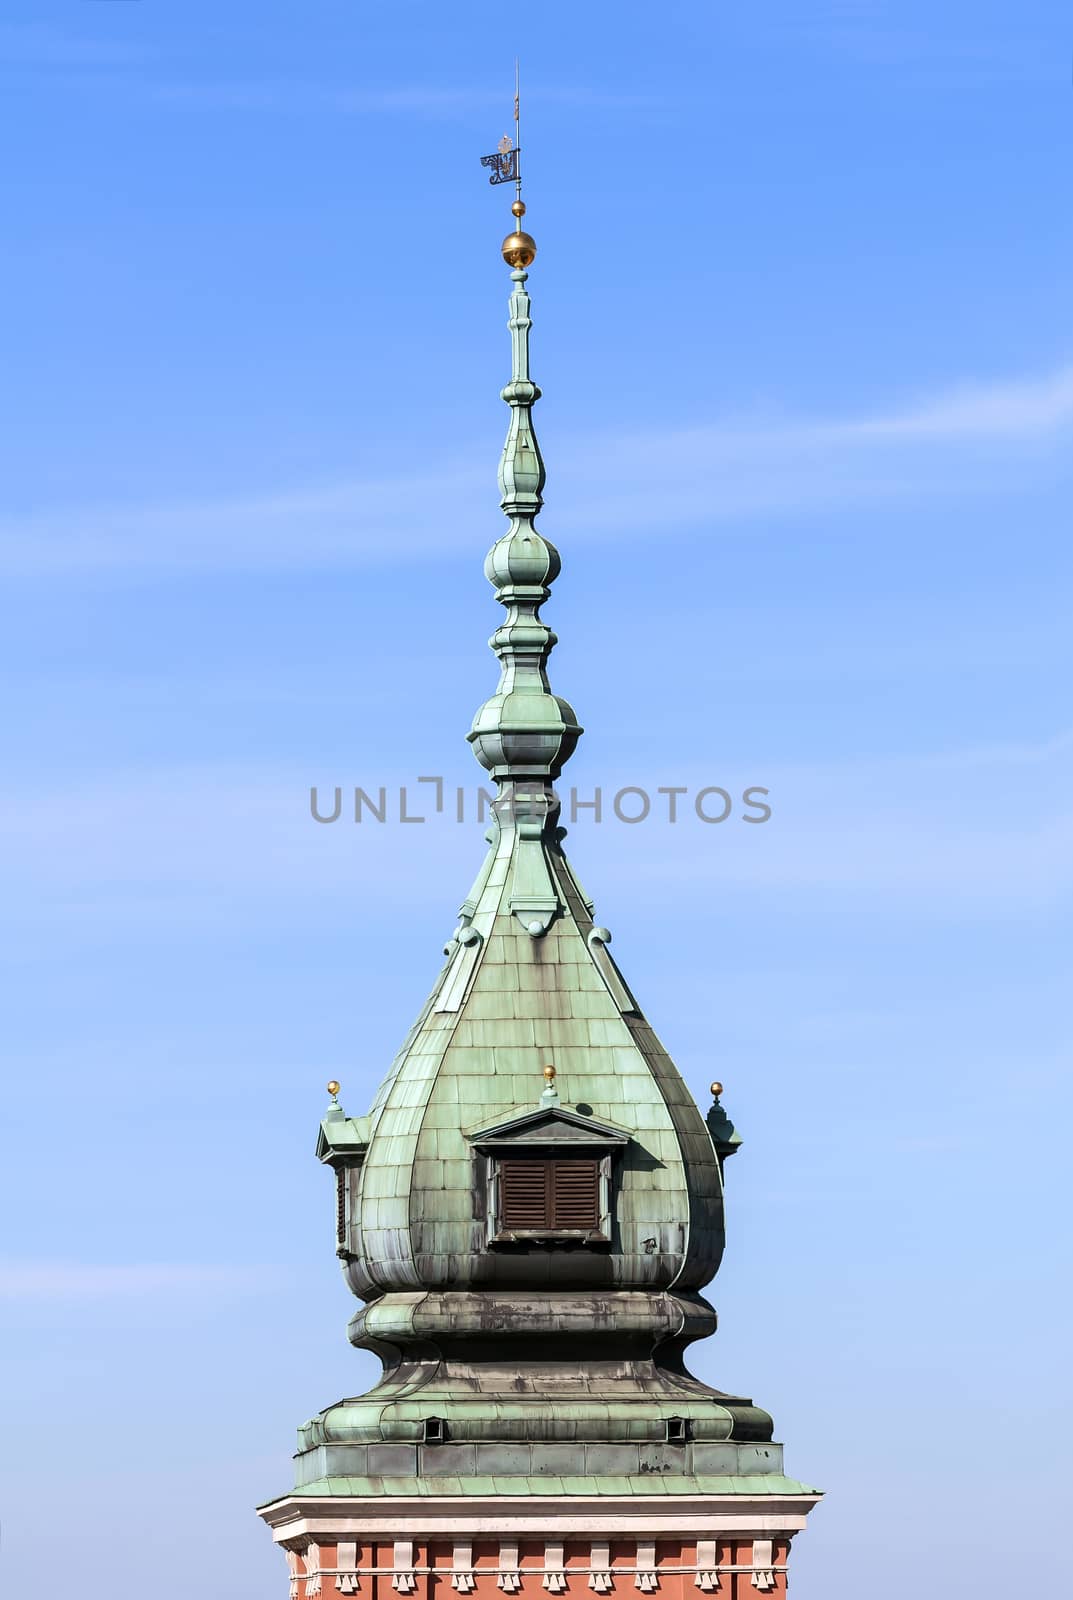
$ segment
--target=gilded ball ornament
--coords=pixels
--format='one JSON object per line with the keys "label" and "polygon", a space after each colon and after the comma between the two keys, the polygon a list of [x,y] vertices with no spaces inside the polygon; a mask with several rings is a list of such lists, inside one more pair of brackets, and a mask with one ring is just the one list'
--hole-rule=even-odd
{"label": "gilded ball ornament", "polygon": [[555,1080],[556,1074],[556,1068],[552,1065],[549,1064],[543,1068],[543,1076],[549,1083]]}
{"label": "gilded ball ornament", "polygon": [[335,1080],[330,1080],[326,1086],[329,1093],[333,1096],[338,1095],[341,1086],[339,1082]]}
{"label": "gilded ball ornament", "polygon": [[515,268],[525,269],[532,263],[537,252],[536,244],[531,235],[523,231],[516,231],[505,238],[501,247],[504,260],[509,265]]}
{"label": "gilded ball ornament", "polygon": [[710,1086],[710,1091],[715,1098],[717,1098],[722,1094],[724,1086],[720,1081],[713,1081]]}

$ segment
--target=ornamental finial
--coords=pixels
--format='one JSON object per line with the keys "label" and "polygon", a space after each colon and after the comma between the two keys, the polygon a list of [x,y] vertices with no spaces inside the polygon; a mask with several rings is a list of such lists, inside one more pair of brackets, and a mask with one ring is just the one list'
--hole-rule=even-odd
{"label": "ornamental finial", "polygon": [[502,241],[501,252],[506,263],[514,269],[527,269],[537,254],[535,241],[529,233],[522,230],[521,221],[527,210],[522,198],[520,123],[520,68],[516,57],[516,77],[513,115],[515,127],[514,137],[504,133],[496,152],[481,158],[481,164],[492,169],[489,183],[494,184],[513,182],[515,187],[515,198],[511,208],[515,221],[515,230]]}
{"label": "ornamental finial", "polygon": [[[504,256],[513,261],[513,290],[509,300],[512,353],[511,380],[500,393],[511,408],[511,418],[499,468],[500,504],[511,525],[487,555],[484,569],[508,615],[490,642],[503,667],[497,694],[479,709],[468,737],[480,762],[502,787],[524,785],[529,800],[547,821],[558,806],[550,787],[574,749],[582,731],[569,704],[551,693],[545,665],[556,638],[538,614],[561,567],[557,550],[535,528],[545,480],[544,466],[533,426],[531,409],[541,392],[530,376],[530,299],[525,287],[535,245],[527,234],[517,233],[504,242]],[[493,168],[491,183],[514,182],[518,193],[511,209],[520,217],[526,209],[520,195],[519,146],[505,135],[500,153],[481,159]],[[519,97],[516,87],[514,122],[519,123]]]}
{"label": "ornamental finial", "polygon": [[[557,550],[534,526],[543,503],[544,467],[533,426],[532,406],[542,393],[530,376],[530,299],[525,286],[536,248],[530,236],[519,231],[504,240],[503,253],[511,267],[513,287],[509,302],[512,361],[511,379],[500,393],[512,412],[499,467],[500,504],[510,526],[488,553],[484,570],[507,614],[489,643],[502,664],[498,691],[478,709],[468,736],[478,759],[500,788],[493,810],[498,838],[511,834],[512,872],[511,909],[532,938],[542,937],[561,906],[544,849],[558,850],[563,830],[557,828],[559,804],[553,785],[583,732],[569,703],[551,693],[546,663],[557,637],[539,616],[561,567]],[[492,170],[491,183],[514,181],[517,193],[511,209],[518,220],[524,215],[517,144],[505,138],[498,154],[481,158]]]}
{"label": "ornamental finial", "polygon": [[540,1097],[540,1104],[545,1107],[558,1106],[560,1099],[556,1085],[556,1068],[549,1064],[543,1070],[543,1077],[545,1086]]}

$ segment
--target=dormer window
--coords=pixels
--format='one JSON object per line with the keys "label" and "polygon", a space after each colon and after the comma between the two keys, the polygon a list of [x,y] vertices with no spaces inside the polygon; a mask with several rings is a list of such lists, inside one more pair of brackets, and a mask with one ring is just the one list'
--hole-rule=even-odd
{"label": "dormer window", "polygon": [[487,1195],[487,1237],[490,1245],[541,1243],[607,1244],[611,1243],[613,1166],[615,1156],[628,1143],[629,1135],[607,1124],[556,1107],[522,1112],[492,1127],[486,1127],[469,1135],[478,1167],[476,1183]]}

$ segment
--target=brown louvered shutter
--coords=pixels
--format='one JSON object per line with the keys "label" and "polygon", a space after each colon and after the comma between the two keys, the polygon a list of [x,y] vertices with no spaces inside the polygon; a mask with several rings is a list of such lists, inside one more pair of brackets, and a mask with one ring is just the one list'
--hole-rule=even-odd
{"label": "brown louvered shutter", "polygon": [[540,1229],[550,1226],[550,1163],[540,1158],[507,1158],[500,1162],[501,1204],[501,1224],[505,1229],[522,1230]]}
{"label": "brown louvered shutter", "polygon": [[551,1170],[552,1224],[556,1229],[594,1231],[599,1225],[599,1191],[598,1160],[572,1158],[555,1160],[548,1164]]}
{"label": "brown louvered shutter", "polygon": [[599,1226],[599,1163],[595,1158],[558,1158],[505,1158],[500,1162],[501,1210],[500,1226],[515,1231],[596,1231]]}

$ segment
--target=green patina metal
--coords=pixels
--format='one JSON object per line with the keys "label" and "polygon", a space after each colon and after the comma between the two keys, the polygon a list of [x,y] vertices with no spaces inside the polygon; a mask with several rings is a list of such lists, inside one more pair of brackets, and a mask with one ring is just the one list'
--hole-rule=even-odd
{"label": "green patina metal", "polygon": [[424,1498],[454,1496],[477,1497],[561,1497],[652,1495],[691,1497],[762,1496],[812,1497],[820,1492],[778,1473],[689,1475],[653,1474],[639,1478],[609,1476],[553,1475],[530,1477],[509,1475],[491,1476],[332,1477],[315,1480],[301,1487],[303,1503],[318,1497],[354,1496],[359,1497]]}
{"label": "green patina metal", "polygon": [[[484,565],[506,617],[490,642],[502,666],[497,692],[477,711],[468,739],[498,788],[487,856],[446,948],[443,969],[365,1118],[348,1118],[334,1101],[322,1123],[317,1154],[339,1174],[339,1251],[351,1291],[365,1303],[350,1323],[350,1340],[381,1355],[385,1373],[372,1392],[328,1408],[299,1432],[298,1490],[307,1496],[575,1495],[798,1495],[814,1493],[784,1475],[769,1416],[746,1399],[715,1391],[688,1374],[682,1358],[686,1345],[715,1331],[715,1313],[699,1293],[718,1268],[724,1245],[722,1166],[741,1141],[717,1097],[706,1121],[621,975],[565,853],[554,786],[582,731],[570,704],[551,692],[546,665],[556,637],[539,615],[561,566],[558,552],[535,528],[545,477],[531,410],[540,393],[530,377],[527,272],[515,268],[510,299],[512,378],[502,393],[512,412],[498,476],[508,527]],[[527,1239],[490,1242],[489,1179],[497,1149],[511,1140],[585,1144],[604,1151],[611,1193],[611,1232],[604,1243]]]}

